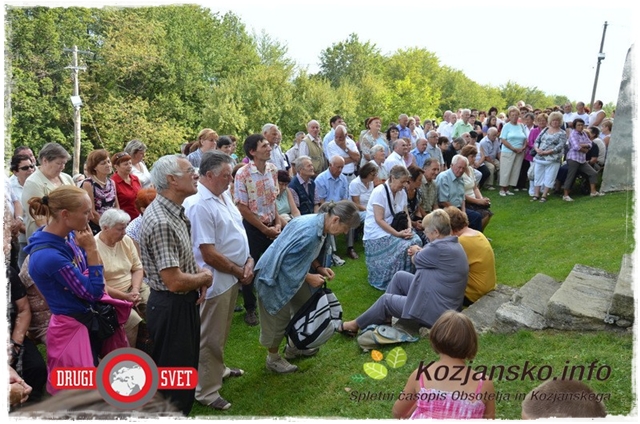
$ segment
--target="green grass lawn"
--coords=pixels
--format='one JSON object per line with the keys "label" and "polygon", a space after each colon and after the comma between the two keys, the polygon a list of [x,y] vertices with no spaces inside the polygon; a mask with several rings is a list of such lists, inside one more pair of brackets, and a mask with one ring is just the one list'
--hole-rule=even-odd
{"label": "green grass lawn", "polygon": [[[374,381],[363,372],[363,364],[372,361],[370,355],[362,352],[354,340],[337,334],[322,348],[316,357],[292,361],[301,368],[296,374],[277,375],[265,369],[266,350],[258,344],[259,328],[245,326],[242,313],[236,313],[225,352],[227,365],[242,368],[247,372],[243,377],[227,380],[220,394],[234,405],[226,412],[214,412],[196,403],[191,415],[300,417],[391,418],[392,398],[400,393],[409,374],[423,361],[428,362],[437,358],[426,340],[404,345],[408,360],[402,368],[390,369],[386,378]],[[573,203],[563,202],[559,196],[551,196],[546,204],[532,203],[524,192],[505,198],[499,197],[497,191],[489,192],[495,214],[485,233],[490,238],[495,252],[498,282],[519,288],[537,273],[544,273],[562,282],[577,262],[618,274],[622,255],[633,251],[633,192],[612,193],[595,199],[575,194]],[[563,366],[587,366],[595,361],[595,370],[602,370],[600,381],[593,375],[587,383],[598,393],[605,394],[605,403],[610,414],[625,415],[630,412],[635,399],[632,389],[632,335],[628,333],[588,333],[551,331],[521,332],[508,335],[487,334],[480,336],[479,352],[473,366],[525,365],[526,361],[538,371],[543,367],[545,372],[553,367],[553,376],[561,376]],[[353,319],[368,308],[382,293],[368,285],[362,244],[356,244],[360,259],[335,269],[336,279],[329,284],[342,302],[345,319]],[[502,397],[496,402],[497,418],[516,419],[520,418],[520,397],[542,382],[535,376],[513,381],[495,379],[496,392]],[[339,253],[345,254],[344,240],[338,239]],[[607,368],[612,372],[604,378]],[[381,350],[386,355],[391,348]]]}

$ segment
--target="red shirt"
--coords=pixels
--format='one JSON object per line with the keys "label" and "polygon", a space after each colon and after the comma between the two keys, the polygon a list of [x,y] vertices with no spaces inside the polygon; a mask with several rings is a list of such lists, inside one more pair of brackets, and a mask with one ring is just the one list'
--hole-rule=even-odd
{"label": "red shirt", "polygon": [[116,172],[111,178],[116,185],[117,196],[120,209],[128,213],[132,220],[139,216],[139,212],[135,207],[135,201],[137,194],[141,187],[138,177],[132,174],[129,175],[131,184],[126,183]]}

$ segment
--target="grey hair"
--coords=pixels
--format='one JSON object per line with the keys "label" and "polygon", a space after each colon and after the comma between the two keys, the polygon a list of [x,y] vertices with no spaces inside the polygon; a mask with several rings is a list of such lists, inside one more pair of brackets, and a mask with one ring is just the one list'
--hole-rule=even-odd
{"label": "grey hair", "polygon": [[[489,133],[495,133],[497,136],[498,130],[496,127],[490,127],[487,131],[487,135],[489,135]],[[561,114],[560,114],[561,116],[563,115]]]}
{"label": "grey hair", "polygon": [[211,150],[202,154],[199,170],[199,174],[205,177],[208,171],[212,171],[214,175],[218,176],[220,172],[223,165],[227,164],[232,165],[233,159],[229,155],[221,151],[217,150]]}
{"label": "grey hair", "polygon": [[441,209],[436,209],[430,213],[423,219],[422,224],[426,234],[430,230],[434,230],[438,231],[440,235],[447,236],[451,235],[451,227],[450,218],[448,214],[445,210]]}
{"label": "grey hair", "polygon": [[305,155],[302,155],[300,156],[294,160],[293,164],[298,170],[301,166],[302,168],[302,162],[306,160],[312,162],[312,160],[309,156]]}
{"label": "grey hair", "polygon": [[468,160],[467,158],[462,155],[458,154],[454,155],[456,156],[453,156],[451,164],[453,165],[462,160],[465,164],[467,166],[469,165]]}
{"label": "grey hair", "polygon": [[341,129],[343,133],[345,136],[345,138],[347,134],[347,130],[345,126],[341,124],[337,126],[336,126],[334,130],[336,132],[339,130],[337,129]]}
{"label": "grey hair", "polygon": [[112,228],[119,224],[128,224],[131,220],[129,214],[122,210],[114,208],[110,208],[103,213],[99,220],[99,225],[102,230],[104,230],[108,228]]}
{"label": "grey hair", "polygon": [[357,207],[354,202],[347,200],[343,200],[336,202],[324,202],[319,209],[319,212],[323,213],[327,213],[331,216],[338,216],[341,223],[345,224],[350,228],[357,228],[360,224],[360,218]]}
{"label": "grey hair", "polygon": [[277,130],[277,126],[276,125],[271,123],[266,123],[268,124],[264,124],[261,131],[262,134],[266,134],[272,127],[276,127]]}
{"label": "grey hair", "polygon": [[178,163],[178,159],[187,157],[185,155],[177,154],[173,154],[171,155],[166,155],[158,159],[154,164],[150,172],[152,184],[156,187],[157,191],[160,192],[167,190],[169,186],[167,179],[168,174],[176,176],[181,175],[181,170]]}
{"label": "grey hair", "polygon": [[335,155],[330,158],[330,164],[334,166],[336,165],[335,162],[338,161],[342,162],[343,166],[345,161],[343,157],[338,155]]}
{"label": "grey hair", "polygon": [[44,158],[48,161],[52,161],[57,159],[62,158],[68,161],[71,157],[67,151],[58,143],[53,142],[49,142],[44,145],[40,151],[38,156],[38,160],[41,164]]}
{"label": "grey hair", "polygon": [[470,114],[471,112],[471,110],[467,108],[464,109],[463,108],[461,112],[464,113],[465,113],[465,112]]}
{"label": "grey hair", "polygon": [[146,151],[147,149],[146,145],[141,141],[137,139],[132,139],[132,140],[128,142],[124,149],[124,151],[130,155],[131,156],[137,152],[140,151]]}
{"label": "grey hair", "polygon": [[385,151],[384,146],[380,145],[381,144],[377,144],[372,147],[371,147],[370,151],[372,156],[379,152],[380,151]]}
{"label": "grey hair", "polygon": [[405,140],[403,138],[399,138],[395,141],[394,142],[392,146],[392,150],[393,148],[394,152],[397,146],[400,142],[405,143]]}
{"label": "grey hair", "polygon": [[407,177],[406,178],[410,177],[410,173],[406,167],[402,165],[394,165],[389,172],[389,177],[393,180]]}

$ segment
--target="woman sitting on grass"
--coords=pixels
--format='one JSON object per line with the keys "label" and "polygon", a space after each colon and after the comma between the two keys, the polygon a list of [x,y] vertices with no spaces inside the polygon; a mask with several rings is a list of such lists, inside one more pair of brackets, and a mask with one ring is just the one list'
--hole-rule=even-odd
{"label": "woman sitting on grass", "polygon": [[469,274],[463,302],[464,306],[469,306],[478,300],[483,296],[496,288],[496,281],[495,258],[493,250],[489,242],[482,232],[469,228],[469,222],[466,214],[455,207],[449,206],[444,209],[450,217],[452,234],[458,237],[458,241],[462,246],[467,256],[469,267]]}
{"label": "woman sitting on grass", "polygon": [[[419,367],[409,377],[404,389],[392,409],[393,417],[401,418],[421,419],[425,418],[448,419],[495,418],[494,384],[482,375],[476,373],[466,364],[466,360],[471,360],[476,356],[478,341],[474,326],[470,319],[461,313],[450,310],[444,313],[435,323],[429,334],[430,342],[434,351],[439,355],[439,359],[425,368]],[[433,378],[437,376],[446,376],[442,378]]]}
{"label": "woman sitting on grass", "polygon": [[355,335],[360,328],[364,328],[372,324],[387,324],[394,317],[411,320],[422,326],[431,327],[442,313],[450,309],[461,310],[468,277],[468,269],[467,257],[457,238],[451,235],[450,219],[445,211],[438,209],[427,215],[422,222],[425,234],[430,242],[422,248],[418,244],[408,247],[407,252],[416,268],[416,275],[401,270],[395,273],[384,294],[366,311],[355,320],[344,322],[339,330],[347,335]]}

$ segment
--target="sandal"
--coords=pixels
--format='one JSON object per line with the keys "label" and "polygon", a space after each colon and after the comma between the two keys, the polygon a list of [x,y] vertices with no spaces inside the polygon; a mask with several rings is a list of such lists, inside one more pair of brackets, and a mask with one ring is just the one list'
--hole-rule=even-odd
{"label": "sandal", "polygon": [[544,196],[540,198],[539,202],[541,203],[545,203],[547,200],[547,198],[548,197]]}
{"label": "sandal", "polygon": [[355,337],[357,334],[357,332],[352,332],[354,331],[344,329],[343,326],[344,322],[341,322],[336,331],[348,337]]}
{"label": "sandal", "polygon": [[540,200],[539,199],[539,197],[535,196],[534,195],[531,199],[532,202]]}

